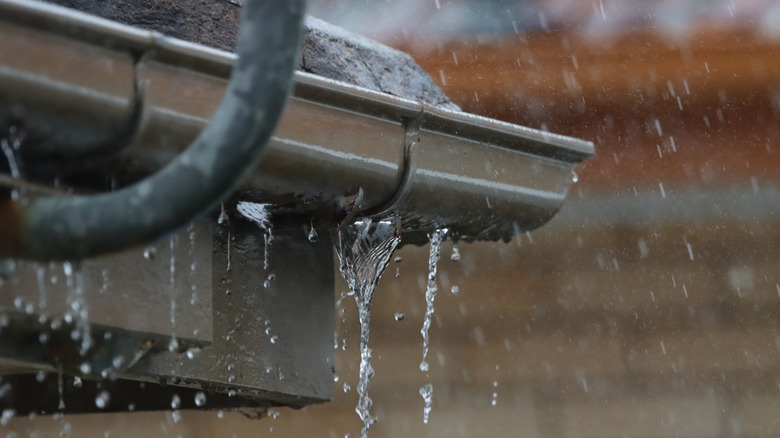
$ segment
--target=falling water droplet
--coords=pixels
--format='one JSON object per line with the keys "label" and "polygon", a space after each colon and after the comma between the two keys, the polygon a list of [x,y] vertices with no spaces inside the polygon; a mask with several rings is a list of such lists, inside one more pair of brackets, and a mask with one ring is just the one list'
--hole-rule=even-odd
{"label": "falling water droplet", "polygon": [[394,317],[396,321],[400,321],[404,320],[405,316],[404,314],[400,312],[396,312],[394,315]]}
{"label": "falling water droplet", "polygon": [[16,411],[15,410],[11,408],[7,408],[2,411],[2,415],[0,417],[0,425],[7,426],[11,419],[15,417],[16,413]]}
{"label": "falling water droplet", "polygon": [[429,419],[429,415],[431,411],[432,403],[433,388],[432,384],[428,383],[423,386],[419,389],[419,392],[422,397],[424,401],[423,418],[423,423],[427,424]]}
{"label": "falling water droplet", "polygon": [[156,257],[156,249],[153,247],[148,247],[144,250],[143,255],[145,259],[152,260]]}
{"label": "falling water droplet", "polygon": [[110,396],[108,392],[104,390],[97,395],[95,400],[95,404],[98,409],[104,409],[107,407],[110,400]]}
{"label": "falling water droplet", "polygon": [[171,408],[174,409],[179,409],[181,405],[181,401],[180,397],[176,394],[174,394],[171,401]]}
{"label": "falling water droplet", "polygon": [[450,290],[453,295],[457,295],[459,292],[459,287],[458,285],[455,285],[451,286]]}
{"label": "falling water droplet", "polygon": [[82,386],[82,380],[80,377],[76,376],[73,381],[73,387],[77,388],[81,388]]}
{"label": "falling water droplet", "polygon": [[453,245],[452,251],[450,259],[454,262],[460,262],[461,260],[461,256],[458,245]]}
{"label": "falling water droplet", "polygon": [[201,407],[205,406],[207,399],[206,394],[202,391],[198,391],[195,395],[194,399],[196,406]]}

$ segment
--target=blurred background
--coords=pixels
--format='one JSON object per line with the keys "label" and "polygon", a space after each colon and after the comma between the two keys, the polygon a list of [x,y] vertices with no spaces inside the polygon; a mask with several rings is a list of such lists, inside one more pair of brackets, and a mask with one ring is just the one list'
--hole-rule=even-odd
{"label": "blurred background", "polygon": [[[374,297],[371,340],[376,374],[370,389],[378,422],[370,430],[370,437],[780,437],[780,175],[780,2],[765,0],[393,0],[311,0],[311,14],[410,53],[464,111],[593,141],[598,155],[578,167],[563,211],[544,227],[507,243],[459,244],[460,261],[451,260],[453,243],[444,244],[431,337],[430,371],[420,372],[428,247],[403,247],[385,274]],[[87,421],[79,416],[49,417],[51,435],[41,429],[41,421],[14,420],[16,436],[71,436],[358,437],[361,422],[355,412],[359,357],[357,312],[353,297],[341,297],[348,287],[338,282],[336,401],[299,410],[278,409],[260,422],[229,412],[184,412],[177,423],[170,413],[135,413],[105,416],[106,422]],[[432,411],[425,425],[420,386],[433,384]]]}

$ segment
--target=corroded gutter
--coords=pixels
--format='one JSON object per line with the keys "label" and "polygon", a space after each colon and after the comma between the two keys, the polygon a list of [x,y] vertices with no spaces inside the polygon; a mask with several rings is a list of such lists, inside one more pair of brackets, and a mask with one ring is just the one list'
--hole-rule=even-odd
{"label": "corroded gutter", "polygon": [[[406,242],[423,242],[426,229],[449,228],[454,239],[501,240],[543,224],[560,208],[569,185],[572,166],[593,154],[592,143],[437,107],[300,72],[294,75],[293,95],[263,159],[241,188],[241,195],[276,205],[281,214],[308,216],[327,224],[337,224],[347,209],[357,209],[362,216],[397,214],[404,218]],[[0,123],[24,125],[27,136],[19,156],[26,163],[24,178],[46,183],[56,176],[77,186],[85,178],[69,179],[69,175],[84,174],[98,178],[115,177],[121,184],[154,173],[176,157],[202,131],[212,117],[224,92],[236,56],[46,4],[0,0]]]}

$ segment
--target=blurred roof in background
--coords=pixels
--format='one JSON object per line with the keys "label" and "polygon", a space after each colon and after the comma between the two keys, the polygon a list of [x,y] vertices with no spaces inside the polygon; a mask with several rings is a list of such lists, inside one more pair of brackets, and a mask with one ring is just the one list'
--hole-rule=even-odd
{"label": "blurred roof in background", "polygon": [[672,32],[683,32],[689,28],[701,25],[732,26],[736,24],[749,25],[759,32],[780,38],[780,2],[772,0],[555,0],[366,0],[311,0],[310,14],[350,30],[384,42],[396,39],[424,38],[449,39],[460,36],[486,36],[516,33],[520,34],[561,29],[576,29],[596,33],[626,29],[649,28]]}

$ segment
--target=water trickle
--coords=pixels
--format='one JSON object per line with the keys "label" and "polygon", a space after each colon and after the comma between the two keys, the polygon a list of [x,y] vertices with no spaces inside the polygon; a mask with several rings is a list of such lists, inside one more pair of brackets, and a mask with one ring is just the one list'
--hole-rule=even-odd
{"label": "water trickle", "polygon": [[[8,164],[11,177],[15,179],[20,177],[21,175],[19,164],[16,155],[16,151],[18,151],[21,144],[19,138],[14,135],[14,137],[9,143],[9,139],[5,138],[0,139],[0,148],[4,154]],[[12,199],[20,199],[20,193],[18,189],[13,189],[11,192]]]}
{"label": "water trickle", "polygon": [[63,367],[62,363],[58,361],[57,364],[57,377],[58,397],[59,401],[58,402],[58,410],[64,410],[66,407],[64,400]]}
{"label": "water trickle", "polygon": [[45,267],[41,266],[37,266],[35,269],[39,292],[39,308],[42,312],[47,306],[46,281]]}
{"label": "water trickle", "polygon": [[80,353],[83,357],[91,347],[93,342],[89,320],[89,314],[88,309],[84,295],[84,284],[83,273],[78,265],[74,266],[69,262],[64,262],[62,266],[65,275],[68,292],[66,301],[70,310],[65,315],[66,321],[69,316],[71,320],[75,322],[75,329],[72,333],[73,340],[80,340]]}
{"label": "water trickle", "polygon": [[265,204],[241,201],[237,205],[237,211],[245,218],[256,224],[258,227],[264,231],[264,261],[263,266],[264,270],[268,270],[269,266],[268,250],[270,245],[273,240],[271,218],[271,214],[268,208],[273,204]]}
{"label": "water trickle", "polygon": [[395,217],[380,220],[362,219],[339,230],[336,250],[340,261],[340,270],[352,292],[357,304],[361,329],[360,342],[361,361],[357,391],[359,398],[356,411],[363,422],[361,438],[367,437],[368,429],[376,420],[370,413],[372,401],[368,394],[369,385],[374,373],[371,363],[372,350],[368,347],[370,335],[370,309],[374,290],[382,274],[389,263],[393,252],[401,240],[400,223]]}
{"label": "water trickle", "polygon": [[429,348],[429,331],[434,310],[434,301],[438,291],[436,280],[437,274],[437,267],[441,254],[441,242],[447,231],[446,229],[439,229],[428,235],[430,241],[429,264],[429,269],[426,292],[425,294],[427,306],[422,328],[421,333],[423,340],[423,349],[422,360],[419,366],[421,371],[428,371],[429,367],[427,360]]}
{"label": "water trickle", "polygon": [[177,243],[177,239],[175,235],[169,239],[170,259],[169,276],[170,298],[170,311],[171,333],[171,337],[168,348],[170,352],[174,352],[178,350],[179,343],[176,334],[176,283],[175,279],[176,273],[176,259],[175,254]]}
{"label": "water trickle", "polygon": [[432,384],[428,383],[420,388],[419,392],[422,397],[424,401],[423,418],[423,423],[426,424],[428,423],[430,411],[431,411],[432,403],[433,388]]}

